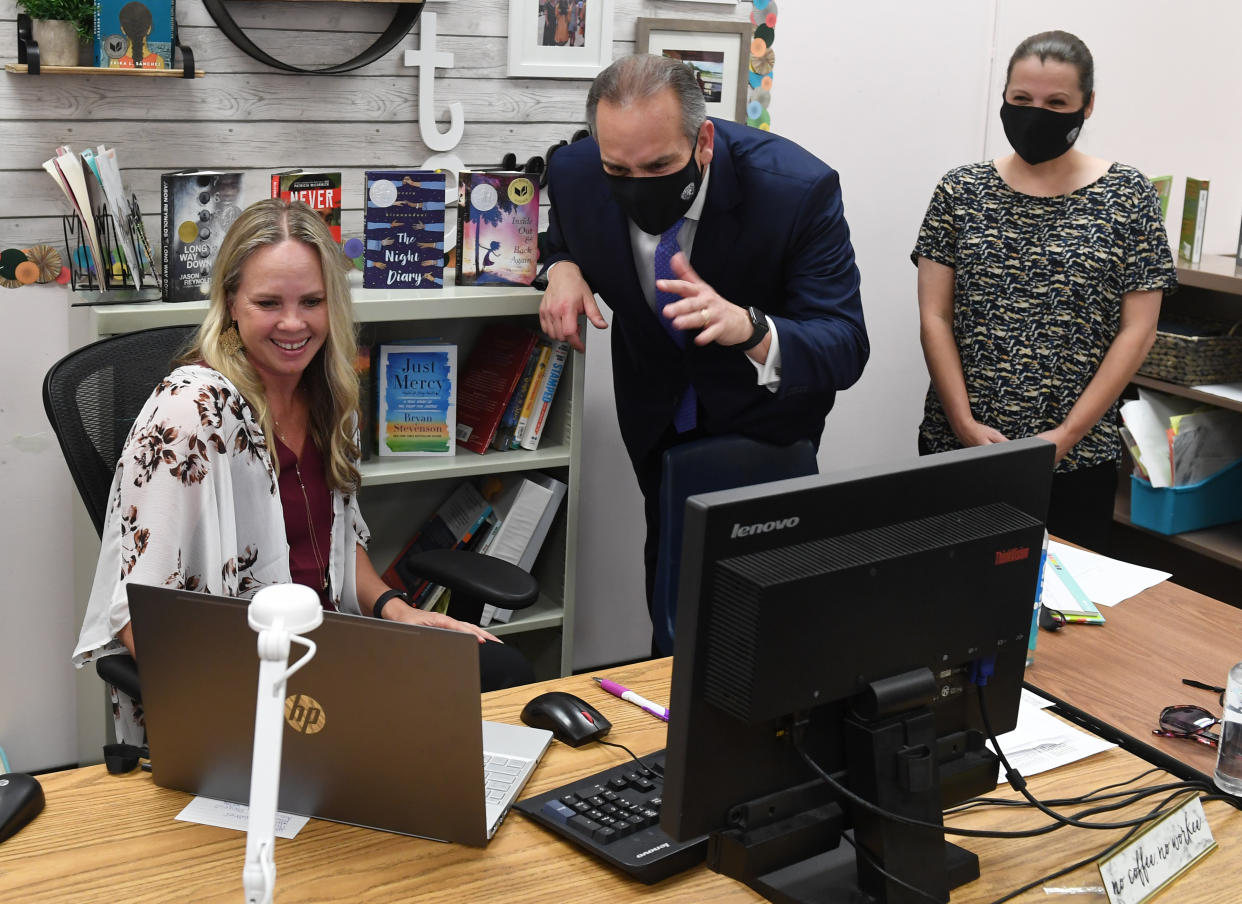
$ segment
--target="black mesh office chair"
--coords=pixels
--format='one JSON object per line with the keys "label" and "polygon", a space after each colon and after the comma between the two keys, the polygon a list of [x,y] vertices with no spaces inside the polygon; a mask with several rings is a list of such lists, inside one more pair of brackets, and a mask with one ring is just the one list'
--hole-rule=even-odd
{"label": "black mesh office chair", "polygon": [[[135,418],[158,382],[169,373],[171,360],[192,336],[195,326],[159,327],[105,338],[70,353],[50,368],[43,383],[44,407],[78,491],[97,533],[102,534],[110,488],[121,451]],[[99,676],[136,700],[141,700],[136,663],[127,655],[112,655],[95,660]]]}
{"label": "black mesh office chair", "polygon": [[[172,359],[187,344],[197,327],[181,326],[153,328],[105,338],[70,353],[50,368],[43,385],[44,406],[76,486],[96,530],[101,536],[115,468],[134,420],[157,383],[169,373]],[[515,610],[530,606],[538,596],[538,583],[532,576],[513,564],[463,551],[430,550],[410,564],[427,579],[451,588],[458,606],[471,606],[481,612],[484,602]],[[116,654],[95,659],[99,676],[140,703],[141,697],[136,662],[128,654]]]}

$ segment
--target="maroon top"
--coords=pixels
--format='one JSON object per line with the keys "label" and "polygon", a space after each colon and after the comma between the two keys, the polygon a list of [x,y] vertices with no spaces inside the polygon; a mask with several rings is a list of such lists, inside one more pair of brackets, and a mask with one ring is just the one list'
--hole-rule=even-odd
{"label": "maroon top", "polygon": [[327,584],[327,571],[330,560],[331,529],[333,516],[332,495],[326,481],[324,463],[316,444],[308,433],[300,461],[279,438],[275,437],[280,473],[278,484],[289,548],[289,561],[292,581],[316,589],[325,610],[336,611]]}

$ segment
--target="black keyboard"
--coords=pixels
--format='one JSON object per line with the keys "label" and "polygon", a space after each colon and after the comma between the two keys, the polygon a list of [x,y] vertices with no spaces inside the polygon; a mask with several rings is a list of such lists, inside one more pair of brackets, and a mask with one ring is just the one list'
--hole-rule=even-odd
{"label": "black keyboard", "polygon": [[518,802],[514,807],[527,816],[644,883],[651,884],[696,865],[705,859],[707,836],[702,836],[683,842],[676,841],[658,826],[662,801],[664,750],[642,757],[643,767],[633,760]]}

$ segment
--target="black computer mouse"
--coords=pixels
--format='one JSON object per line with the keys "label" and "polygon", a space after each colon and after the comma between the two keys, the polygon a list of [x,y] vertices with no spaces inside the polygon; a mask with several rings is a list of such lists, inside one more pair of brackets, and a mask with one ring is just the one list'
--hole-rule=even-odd
{"label": "black computer mouse", "polygon": [[39,782],[30,775],[19,773],[8,773],[0,775],[0,843],[18,831],[42,811],[45,801],[44,793]]}
{"label": "black computer mouse", "polygon": [[521,713],[521,720],[529,726],[552,731],[556,739],[572,747],[577,747],[606,735],[611,730],[611,723],[598,711],[580,698],[565,692],[548,692],[535,697],[526,704]]}

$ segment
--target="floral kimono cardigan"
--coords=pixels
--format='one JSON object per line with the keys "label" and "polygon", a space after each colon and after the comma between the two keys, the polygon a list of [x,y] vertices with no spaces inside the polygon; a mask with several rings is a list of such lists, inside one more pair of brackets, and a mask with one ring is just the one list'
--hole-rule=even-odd
{"label": "floral kimono cardigan", "polygon": [[[248,598],[264,585],[290,582],[289,551],[273,463],[261,427],[248,403],[223,375],[202,365],[179,366],[155,388],[136,420],[118,462],[105,521],[98,566],[73,662],[79,668],[97,657],[126,652],[116,634],[130,621],[126,587],[130,582]],[[370,536],[353,495],[334,491],[329,575],[332,597],[339,611],[357,613],[355,544],[367,545]],[[138,744],[143,738],[142,714],[126,695],[113,693],[118,739]]]}

